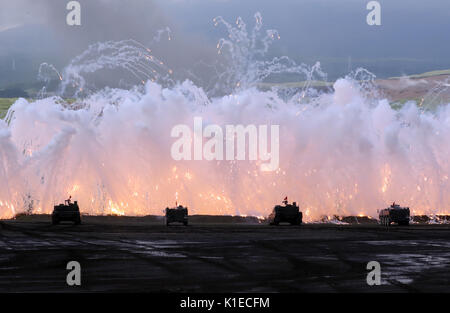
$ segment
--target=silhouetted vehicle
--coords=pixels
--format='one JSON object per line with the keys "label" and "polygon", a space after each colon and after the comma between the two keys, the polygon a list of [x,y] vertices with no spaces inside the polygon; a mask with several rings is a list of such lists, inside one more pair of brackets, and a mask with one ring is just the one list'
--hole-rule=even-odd
{"label": "silhouetted vehicle", "polygon": [[75,223],[76,225],[81,224],[81,216],[79,208],[77,201],[75,201],[72,203],[70,198],[67,200],[65,200],[65,203],[54,206],[54,209],[52,215],[52,224],[56,225],[57,224],[62,221],[71,221]]}
{"label": "silhouetted vehicle", "polygon": [[268,218],[270,225],[278,225],[284,222],[290,223],[292,225],[302,225],[302,212],[299,211],[299,207],[296,202],[291,203],[293,204],[288,204],[286,197],[283,203],[285,205],[276,205],[271,213]]}
{"label": "silhouetted vehicle", "polygon": [[188,225],[188,208],[180,205],[176,206],[178,207],[172,208],[166,208],[166,224],[168,227],[170,223],[177,222],[181,223],[186,226]]}
{"label": "silhouetted vehicle", "polygon": [[391,206],[385,209],[380,210],[379,215],[379,220],[380,224],[387,226],[388,226],[392,223],[396,223],[399,225],[409,225],[410,219],[410,211],[409,207],[402,207],[394,202]]}

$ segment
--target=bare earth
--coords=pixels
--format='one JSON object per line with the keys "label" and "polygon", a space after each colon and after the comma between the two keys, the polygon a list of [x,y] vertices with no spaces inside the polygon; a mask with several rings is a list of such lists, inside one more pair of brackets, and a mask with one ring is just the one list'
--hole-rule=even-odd
{"label": "bare earth", "polygon": [[[414,225],[407,227],[392,226],[388,229],[377,224],[353,225],[309,224],[299,226],[271,226],[234,220],[215,224],[198,221],[189,226],[164,226],[162,220],[141,218],[85,217],[82,225],[76,226],[69,223],[53,226],[45,215],[18,220],[0,220],[0,292],[97,292],[121,291],[156,292],[405,292],[411,291],[426,292],[450,292],[450,225]],[[66,264],[71,260],[79,261],[82,269],[82,286],[69,288],[66,283]],[[366,266],[369,261],[377,261],[381,264],[382,286],[369,286],[366,282],[367,273]]]}
{"label": "bare earth", "polygon": [[435,97],[440,98],[437,100],[450,101],[450,79],[450,75],[445,74],[443,75],[437,75],[426,77],[409,78],[387,79],[382,79],[376,80],[377,86],[381,89],[383,93],[391,102],[411,100],[415,100],[420,103],[424,98],[429,98],[434,100]]}

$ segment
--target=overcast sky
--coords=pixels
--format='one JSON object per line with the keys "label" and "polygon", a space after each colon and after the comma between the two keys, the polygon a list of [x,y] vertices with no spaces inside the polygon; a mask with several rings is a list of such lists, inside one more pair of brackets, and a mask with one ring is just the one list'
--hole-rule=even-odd
{"label": "overcast sky", "polygon": [[390,75],[394,72],[417,72],[450,66],[450,0],[380,0],[382,26],[369,26],[366,22],[368,0],[126,0],[80,0],[82,8],[82,27],[70,27],[66,25],[66,5],[69,0],[0,0],[0,70],[5,74],[9,69],[11,56],[23,59],[23,67],[33,66],[43,60],[62,66],[93,42],[133,38],[145,43],[150,43],[157,29],[168,26],[172,29],[173,42],[162,42],[159,47],[152,47],[160,58],[179,68],[200,59],[207,61],[213,57],[215,45],[220,37],[224,35],[223,28],[215,28],[211,20],[219,15],[232,22],[240,15],[252,26],[254,22],[253,17],[255,12],[261,12],[265,28],[277,29],[282,37],[273,47],[272,54],[285,54],[300,62],[322,61],[326,70],[340,74],[350,65],[355,66],[359,63],[369,66],[373,65],[375,73]]}

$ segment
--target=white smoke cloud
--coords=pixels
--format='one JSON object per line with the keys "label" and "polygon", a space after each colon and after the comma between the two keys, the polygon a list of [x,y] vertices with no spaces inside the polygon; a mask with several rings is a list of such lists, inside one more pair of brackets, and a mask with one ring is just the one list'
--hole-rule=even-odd
{"label": "white smoke cloud", "polygon": [[[448,160],[450,155],[449,136],[450,105],[444,106],[435,114],[421,112],[413,103],[395,112],[386,100],[368,101],[360,91],[356,82],[341,79],[334,84],[335,93],[322,95],[311,105],[282,100],[275,93],[246,89],[232,95],[213,99],[205,107],[203,90],[188,82],[169,89],[155,83],[147,82],[145,91],[112,90],[99,92],[84,100],[84,109],[72,110],[64,108],[60,100],[49,98],[29,103],[23,99],[16,102],[11,109],[14,113],[9,125],[1,124],[0,183],[0,216],[5,217],[23,209],[29,205],[26,199],[33,199],[34,212],[50,212],[53,204],[71,195],[80,202],[82,212],[94,214],[161,214],[163,208],[173,203],[177,193],[178,201],[188,206],[193,214],[240,214],[264,216],[286,195],[290,200],[299,202],[307,220],[317,220],[323,215],[376,215],[376,210],[394,201],[410,207],[414,214],[448,212],[450,167]],[[192,124],[194,116],[201,116],[205,124],[280,124],[280,169],[274,172],[261,172],[257,161],[174,161],[170,156],[170,147],[174,140],[170,135],[173,125]]]}

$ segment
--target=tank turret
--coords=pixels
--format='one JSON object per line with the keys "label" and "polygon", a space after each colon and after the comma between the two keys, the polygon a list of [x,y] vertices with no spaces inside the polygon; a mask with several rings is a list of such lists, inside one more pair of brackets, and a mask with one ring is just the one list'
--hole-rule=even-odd
{"label": "tank turret", "polygon": [[270,225],[278,225],[284,222],[289,223],[292,225],[302,225],[302,216],[303,218],[302,212],[299,211],[299,207],[296,202],[289,204],[286,197],[283,202],[283,205],[276,205],[273,209],[272,213],[270,214],[268,218]]}
{"label": "tank turret", "polygon": [[81,216],[79,208],[78,203],[77,201],[72,202],[70,197],[69,199],[65,200],[64,204],[55,205],[52,214],[52,224],[56,225],[57,224],[58,224],[62,221],[71,221],[75,223],[76,225],[81,224]]}
{"label": "tank turret", "polygon": [[394,202],[390,207],[383,209],[379,211],[379,220],[380,224],[387,226],[388,226],[392,223],[396,223],[399,225],[409,225],[410,219],[410,211],[409,207],[402,207]]}
{"label": "tank turret", "polygon": [[167,227],[171,223],[176,222],[181,223],[186,226],[188,225],[188,208],[180,205],[176,206],[178,207],[173,208],[169,208],[167,207],[165,211],[166,223]]}

